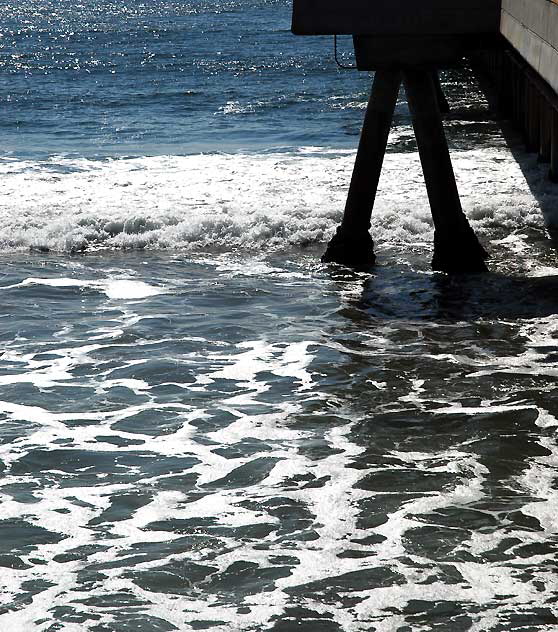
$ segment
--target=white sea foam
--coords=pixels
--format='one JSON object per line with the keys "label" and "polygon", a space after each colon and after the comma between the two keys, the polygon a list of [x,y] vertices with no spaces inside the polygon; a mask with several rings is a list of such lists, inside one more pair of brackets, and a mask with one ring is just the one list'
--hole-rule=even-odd
{"label": "white sea foam", "polygon": [[160,294],[164,289],[152,286],[142,281],[126,279],[91,280],[76,278],[66,278],[62,277],[40,278],[29,277],[16,284],[0,287],[0,289],[9,289],[34,285],[42,285],[51,287],[62,288],[72,287],[85,289],[90,288],[98,290],[106,294],[108,298],[117,300],[120,299],[126,300],[141,299]]}
{"label": "white sea foam", "polygon": [[[7,466],[38,446],[66,446],[98,455],[115,449],[108,439],[140,441],[155,461],[182,455],[198,459],[187,472],[196,475],[196,495],[159,489],[167,475],[143,476],[142,486],[152,494],[144,506],[129,510],[121,520],[106,518],[101,532],[93,526],[110,507],[111,499],[137,491],[134,483],[115,484],[101,477],[80,486],[49,487],[36,493],[37,502],[24,506],[28,521],[65,537],[55,544],[42,544],[34,554],[21,556],[44,561],[33,567],[33,578],[51,585],[19,611],[2,615],[0,622],[15,629],[43,630],[35,622],[55,605],[87,614],[94,611],[110,626],[110,614],[101,606],[84,605],[79,601],[122,593],[145,601],[144,612],[180,627],[193,618],[221,620],[215,631],[269,626],[273,616],[282,616],[293,603],[292,591],[302,591],[301,604],[317,613],[328,613],[343,630],[364,632],[373,625],[386,632],[408,621],[401,613],[412,601],[469,603],[501,614],[507,605],[499,606],[499,595],[513,595],[513,606],[526,607],[540,596],[535,582],[521,581],[514,565],[501,561],[489,564],[476,561],[504,540],[518,533],[525,543],[540,544],[556,530],[554,511],[557,500],[553,487],[556,447],[553,439],[548,445],[554,456],[531,460],[528,471],[514,481],[538,501],[524,504],[523,511],[539,521],[545,531],[535,533],[503,529],[498,533],[464,533],[463,547],[477,560],[441,562],[438,567],[455,569],[463,578],[454,583],[428,577],[437,562],[409,551],[405,539],[439,511],[465,509],[486,498],[486,477],[492,473],[466,445],[433,453],[394,445],[387,456],[397,460],[399,471],[452,477],[431,491],[406,495],[395,509],[385,511],[385,523],[364,529],[359,521],[367,516],[366,501],[388,502],[394,491],[372,491],[361,487],[367,476],[394,470],[365,460],[366,468],[355,464],[371,448],[355,434],[363,419],[342,420],[342,409],[335,424],[323,423],[318,432],[290,423],[309,401],[314,405],[326,400],[312,362],[328,346],[317,340],[279,344],[252,339],[224,350],[197,356],[199,381],[231,419],[219,429],[196,436],[193,424],[203,418],[206,411],[178,401],[129,403],[119,409],[57,412],[0,401],[0,410],[10,419],[36,423],[37,429],[13,444],[3,445],[0,454]],[[275,580],[272,588],[242,597],[243,615],[201,584],[179,597],[146,589],[131,579],[129,574],[163,573],[166,565],[209,564],[217,577],[237,565],[247,563],[268,570],[280,554],[292,560],[288,574]],[[73,368],[86,368],[94,355],[110,347],[111,338],[82,347],[52,349],[48,359],[11,351],[8,358],[25,374],[44,370],[53,377],[47,389],[79,378],[83,385],[103,393],[112,387],[128,387],[137,395],[157,396],[145,380],[90,374],[84,381],[72,373]],[[237,540],[223,535],[221,544],[196,545],[175,554],[163,553],[164,547],[182,538],[179,525],[172,532],[153,529],[152,524],[199,524],[192,537],[207,538],[204,523],[223,530],[270,525],[274,530],[262,538]],[[396,573],[401,580],[388,586],[361,583],[359,589],[339,588],[339,594],[355,599],[355,607],[333,609],[315,593],[344,575],[372,570]],[[151,435],[120,430],[115,424],[143,412],[158,414],[175,409],[180,415],[180,426],[170,434]],[[265,508],[270,501],[304,508],[310,522],[281,535],[286,523]],[[485,411],[517,413],[532,405],[486,403],[480,406],[445,405],[436,414],[462,413],[472,417]],[[223,485],[238,469],[270,456],[274,462],[256,484]],[[287,400],[276,399],[269,415],[249,409],[261,405],[275,378],[294,389]],[[5,568],[0,583],[7,594],[17,595],[28,572]],[[219,453],[223,448],[242,445],[244,441],[260,441],[266,450],[233,457]],[[80,578],[85,568],[102,565],[103,581],[86,589]],[[98,543],[102,532],[101,547],[81,560],[58,562],[59,557]],[[535,580],[551,585],[550,573],[544,566],[547,556],[529,557],[525,564],[539,561],[542,568],[533,570]],[[5,498],[3,520],[20,518],[22,503]],[[329,449],[317,459],[305,451],[305,446],[320,439]],[[415,399],[424,395],[425,381],[411,376],[410,383]],[[160,557],[140,556],[141,547],[160,544]],[[543,346],[543,332],[530,324],[532,343]],[[116,329],[141,320],[128,314],[114,323]],[[488,625],[491,612],[478,614],[477,623]],[[48,471],[49,476],[66,476],[54,463]],[[357,542],[373,534],[380,539],[375,545]],[[119,453],[135,453],[135,444],[118,447]],[[295,539],[309,529],[316,540]],[[72,361],[56,374],[59,359]],[[21,482],[21,477],[11,475],[4,484]],[[188,383],[180,385],[185,394],[194,392]],[[235,387],[232,395],[221,383]],[[317,486],[303,484],[308,481],[322,481]],[[383,345],[381,335],[372,344]]]}
{"label": "white sea foam", "polygon": [[[23,521],[63,538],[18,551],[14,561],[30,568],[3,568],[0,589],[15,602],[31,578],[41,583],[42,592],[0,617],[0,627],[43,632],[58,616],[54,608],[100,618],[98,625],[111,628],[116,613],[133,618],[136,606],[117,605],[121,595],[141,602],[142,616],[154,616],[183,630],[195,620],[216,620],[213,630],[268,629],[278,616],[284,625],[298,627],[294,606],[325,616],[347,632],[396,629],[414,623],[413,608],[446,603],[471,617],[471,630],[494,630],[511,611],[551,605],[556,506],[554,416],[551,393],[556,372],[553,354],[558,326],[556,316],[513,321],[395,323],[354,312],[369,275],[340,274],[340,280],[295,264],[230,254],[193,257],[204,273],[190,280],[172,257],[150,257],[165,261],[158,272],[141,264],[133,270],[94,269],[85,264],[52,278],[39,271],[22,273],[23,282],[4,287],[8,297],[55,294],[64,307],[79,305],[93,325],[84,335],[79,322],[53,310],[52,337],[12,339],[3,353],[1,413],[7,436],[1,444],[3,521]],[[496,202],[494,213],[516,223],[513,239],[504,240],[503,228],[485,215],[475,222],[487,234],[498,233],[504,248],[523,243],[521,229],[540,225],[538,210],[506,215]],[[326,155],[309,152],[287,160],[314,160],[330,169],[350,164],[350,154]],[[518,444],[527,435],[537,450],[512,456],[498,444],[516,433]],[[491,417],[509,418],[509,433],[491,435]],[[534,554],[503,550],[510,539],[535,548]],[[187,575],[192,564],[208,568],[208,576],[198,582]],[[378,300],[392,302],[400,286],[390,285]],[[253,285],[249,275],[264,278],[267,291]],[[101,573],[102,581],[87,583],[87,573]],[[501,332],[512,326],[515,339],[507,342]],[[389,231],[404,220],[392,215]],[[507,380],[500,392],[491,378]],[[423,238],[402,230],[403,239]],[[34,498],[19,496],[22,486]],[[244,217],[236,206],[234,222]]]}
{"label": "white sea foam", "polygon": [[[354,157],[353,151],[307,149],[291,152],[259,154],[164,156],[95,161],[83,159],[55,158],[41,162],[3,161],[0,165],[2,200],[0,208],[1,247],[4,251],[30,248],[63,251],[100,248],[166,248],[201,249],[209,247],[255,249],[303,245],[327,240],[340,220]],[[454,153],[454,164],[465,210],[483,239],[499,239],[526,228],[542,229],[541,204],[550,225],[558,222],[551,212],[558,196],[544,181],[543,170],[528,160],[529,185],[509,149],[500,146]],[[380,243],[411,244],[431,241],[433,227],[417,153],[387,153],[373,218],[373,234]],[[530,186],[535,190],[542,204],[533,197]]]}

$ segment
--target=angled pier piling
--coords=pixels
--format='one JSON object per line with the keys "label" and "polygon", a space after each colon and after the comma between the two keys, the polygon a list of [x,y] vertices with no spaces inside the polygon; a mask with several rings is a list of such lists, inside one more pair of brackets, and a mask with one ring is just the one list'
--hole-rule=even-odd
{"label": "angled pier piling", "polygon": [[401,82],[401,74],[396,71],[378,71],[375,75],[370,96],[365,115],[342,222],[322,258],[322,262],[333,262],[349,265],[367,265],[375,262],[374,243],[369,233],[371,217],[394,111]]}
{"label": "angled pier piling", "polygon": [[352,34],[358,70],[375,71],[375,77],[364,121],[342,221],[321,260],[325,262],[335,262],[347,265],[365,265],[375,262],[374,244],[369,232],[370,222],[388,137],[401,80],[406,89],[435,228],[433,268],[448,273],[467,273],[485,271],[487,254],[480,244],[463,213],[442,123],[441,111],[448,108],[438,78],[438,70],[456,63],[471,47],[490,45],[498,33],[500,14],[499,0],[425,0],[419,5],[409,0],[395,5],[388,0],[346,0],[342,4],[333,0],[293,0],[293,33],[301,35]]}
{"label": "angled pier piling", "polygon": [[434,81],[430,72],[420,69],[409,69],[404,72],[403,78],[424,176],[435,229],[432,269],[450,273],[467,273],[486,271],[485,259],[489,256],[481,245],[463,213],[443,126]]}

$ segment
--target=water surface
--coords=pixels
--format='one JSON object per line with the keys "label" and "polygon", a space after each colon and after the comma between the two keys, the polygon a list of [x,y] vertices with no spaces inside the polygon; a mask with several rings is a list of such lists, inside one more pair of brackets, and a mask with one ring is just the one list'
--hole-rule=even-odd
{"label": "water surface", "polygon": [[466,67],[441,74],[453,110],[446,125],[465,213],[491,254],[490,274],[453,279],[430,271],[432,223],[403,93],[398,104],[373,220],[379,265],[360,272],[319,264],[319,256],[340,219],[371,77],[336,69],[328,38],[295,38],[289,34],[289,2],[273,1],[52,2],[39,0],[2,7],[0,118],[4,141],[0,164],[0,338],[0,628],[17,631],[165,632],[170,630],[255,631],[546,631],[557,629],[557,448],[558,269],[546,226],[554,223],[558,193],[545,179],[545,169],[510,135],[513,154]]}

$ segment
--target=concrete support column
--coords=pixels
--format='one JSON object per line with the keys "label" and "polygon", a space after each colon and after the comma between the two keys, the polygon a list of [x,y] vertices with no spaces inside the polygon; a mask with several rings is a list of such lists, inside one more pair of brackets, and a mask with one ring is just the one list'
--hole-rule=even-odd
{"label": "concrete support column", "polygon": [[558,109],[554,108],[551,108],[552,112],[551,131],[551,145],[550,168],[549,177],[554,182],[558,182]]}
{"label": "concrete support column", "polygon": [[500,52],[496,53],[497,57],[496,67],[494,77],[497,84],[497,98],[496,105],[498,113],[502,116],[510,116],[512,109],[511,105],[512,99],[511,76],[512,78],[511,64],[509,56]]}
{"label": "concrete support column", "polygon": [[409,69],[404,71],[403,78],[427,189],[435,230],[434,244],[433,269],[450,273],[471,273],[485,271],[487,254],[478,241],[463,212],[455,179],[437,100],[436,89],[430,72],[420,69]]}
{"label": "concrete support column", "polygon": [[540,96],[536,87],[529,79],[526,79],[527,88],[526,101],[526,140],[527,150],[531,152],[538,152],[540,147]]}
{"label": "concrete support column", "polygon": [[551,119],[552,109],[547,99],[541,95],[540,100],[540,134],[539,157],[539,162],[544,163],[550,162],[551,146]]}
{"label": "concrete support column", "polygon": [[365,116],[342,222],[322,257],[322,262],[333,262],[349,265],[365,265],[375,263],[374,244],[369,232],[371,216],[376,194],[391,124],[401,82],[401,74],[396,71],[376,71],[370,97]]}
{"label": "concrete support column", "polygon": [[533,151],[533,144],[530,136],[531,130],[532,97],[532,85],[522,68],[520,71],[521,75],[521,80],[523,92],[522,101],[522,128],[524,141],[526,150],[530,152]]}
{"label": "concrete support column", "polygon": [[524,109],[523,98],[523,83],[520,70],[516,64],[513,64],[513,122],[516,128],[522,131],[523,129],[523,113]]}

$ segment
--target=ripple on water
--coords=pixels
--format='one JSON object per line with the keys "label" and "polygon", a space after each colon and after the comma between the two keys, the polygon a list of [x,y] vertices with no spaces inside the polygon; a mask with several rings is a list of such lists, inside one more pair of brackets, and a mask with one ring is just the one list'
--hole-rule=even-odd
{"label": "ripple on water", "polygon": [[[201,263],[183,261],[170,276],[166,258],[152,255],[147,276],[144,265],[117,272],[163,292],[115,298],[97,290],[73,293],[76,287],[107,288],[104,260],[86,262],[75,283],[15,283],[8,289],[25,323],[34,308],[28,297],[44,302],[43,291],[70,292],[42,328],[10,341],[3,354],[0,444],[3,505],[0,533],[5,603],[0,619],[15,630],[59,624],[95,630],[256,629],[392,630],[401,629],[516,630],[528,620],[532,630],[555,626],[556,476],[555,338],[558,325],[547,289],[529,281],[505,281],[499,301],[493,294],[496,278],[466,279],[459,286],[420,272],[398,270],[402,283],[398,294],[374,290],[388,287],[398,262],[367,275],[342,278],[307,269],[305,263],[270,263],[266,274],[233,271],[234,266],[210,267],[220,290],[175,307],[195,281],[189,273]],[[225,310],[249,280],[268,291],[244,294],[242,326],[230,340]],[[66,321],[67,309],[79,314],[84,323]],[[285,283],[285,273],[297,274],[297,283]],[[528,303],[518,284],[538,300]],[[30,268],[24,279],[41,278]]]}

